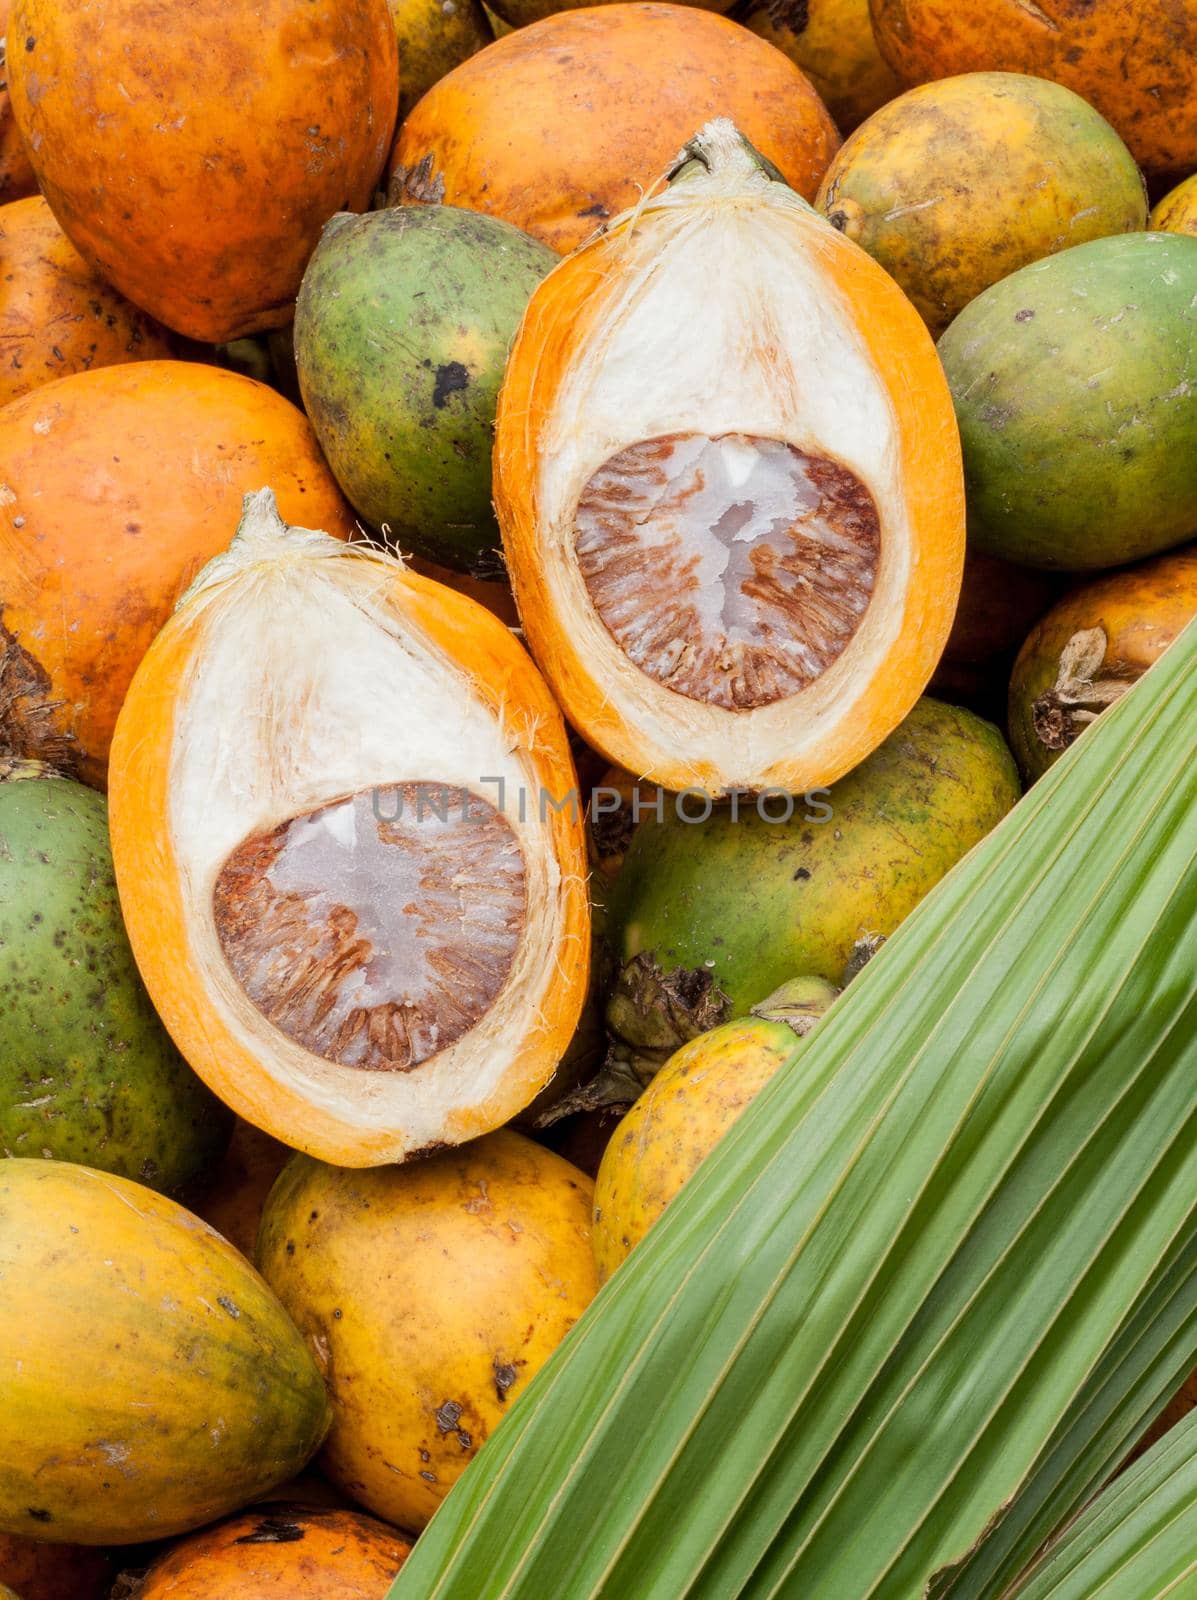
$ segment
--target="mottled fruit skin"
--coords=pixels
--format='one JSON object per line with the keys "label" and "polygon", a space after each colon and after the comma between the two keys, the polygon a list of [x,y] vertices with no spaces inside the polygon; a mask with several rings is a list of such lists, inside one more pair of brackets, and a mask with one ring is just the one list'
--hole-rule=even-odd
{"label": "mottled fruit skin", "polygon": [[183,1540],[152,1566],[136,1595],[141,1600],[289,1600],[383,1600],[412,1547],[398,1533],[372,1518],[351,1511],[324,1510],[282,1502],[266,1502],[254,1510]]}
{"label": "mottled fruit skin", "polygon": [[748,0],[748,5],[736,11],[736,19],[787,55],[809,77],[842,132],[850,132],[901,91],[899,80],[880,54],[869,15],[869,0]]}
{"label": "mottled fruit skin", "polygon": [[413,1532],[422,1528],[463,1470],[588,1304],[597,1288],[590,1239],[591,1181],[562,1159],[514,1132],[500,1131],[461,1148],[408,1164],[357,1171],[335,1168],[299,1155],[284,1170],[265,1208],[257,1265],[302,1329],[326,1374],[335,1420],[321,1464],[328,1478],[368,1509]]}
{"label": "mottled fruit skin", "polygon": [[1197,235],[1197,172],[1164,195],[1150,214],[1149,226],[1152,230],[1191,235]]}
{"label": "mottled fruit skin", "polygon": [[22,1600],[108,1600],[112,1575],[112,1563],[106,1552],[76,1545],[52,1544],[0,1534],[0,1585],[9,1585],[8,1589],[0,1588],[0,1597],[13,1592]]}
{"label": "mottled fruit skin", "polygon": [[1105,116],[1126,142],[1140,165],[1155,173],[1186,172],[1197,166],[1197,0],[1046,0],[1042,5],[1028,0],[870,0],[874,28],[882,54],[907,86],[977,70],[1006,70],[1051,79],[1073,89]]}
{"label": "mottled fruit skin", "polygon": [[0,1410],[0,1532],[88,1544],[135,1543],[188,1531],[228,1513],[297,1473],[320,1444],[330,1419],[324,1387],[307,1349],[276,1299],[236,1250],[183,1208],[137,1184],[65,1162],[0,1161],[0,1262],[5,1314],[0,1320],[0,1366],[5,1374],[5,1405]]}
{"label": "mottled fruit skin", "polygon": [[491,502],[491,462],[495,409],[507,352],[531,294],[557,260],[552,251],[505,221],[452,207],[402,206],[360,217],[335,218],[309,265],[296,308],[295,348],[301,393],[325,455],[348,499],[371,526],[387,529],[404,549],[460,569],[495,571],[500,538]]}
{"label": "mottled fruit skin", "polygon": [[247,1122],[237,1118],[225,1156],[212,1173],[202,1196],[192,1204],[196,1213],[249,1259],[253,1260],[262,1212],[271,1188],[292,1154],[291,1149]]}
{"label": "mottled fruit skin", "polygon": [[[751,798],[740,801],[736,821],[730,805],[718,807],[707,821],[686,825],[667,803],[663,822],[649,813],[640,822],[611,897],[608,938],[618,962],[646,955],[665,973],[707,974],[729,1003],[728,1017],[741,1016],[797,971],[840,983],[858,940],[868,935],[889,935],[939,879],[1010,810],[1021,792],[1013,760],[997,729],[966,711],[924,698],[875,752],[831,789],[796,798],[791,820],[765,821]],[[774,795],[762,808],[777,819],[785,816],[782,797]],[[623,995],[624,975],[615,983],[609,1015]]]}
{"label": "mottled fruit skin", "polygon": [[1197,532],[1197,343],[1193,336],[1197,295],[1197,239],[1162,233],[1141,233],[1090,242],[1022,269],[972,302],[946,332],[938,346],[955,401],[964,452],[970,540],[993,554],[1030,565],[1082,570],[1124,564],[1182,542]]}
{"label": "mottled fruit skin", "polygon": [[356,526],[302,413],[265,385],[200,363],[147,361],[64,378],[0,408],[0,672],[11,699],[0,707],[0,753],[46,760],[103,787],[115,719],[139,660],[200,568],[229,544],[238,524],[244,494],[270,485],[289,521],[344,536]]}
{"label": "mottled fruit skin", "polygon": [[395,31],[387,0],[259,0],[251,7],[230,6],[225,0],[182,0],[148,11],[142,0],[107,0],[99,7],[77,0],[14,0],[10,32],[23,46],[8,57],[12,103],[42,189],[60,223],[82,255],[133,302],[179,333],[215,344],[287,323],[303,269],[326,219],[338,210],[362,210],[370,204],[396,120],[399,78]]}
{"label": "mottled fruit skin", "polygon": [[494,36],[480,0],[388,0],[393,16],[401,66],[399,108],[399,118],[403,119],[424,93],[451,70],[491,42]]}
{"label": "mottled fruit skin", "polygon": [[[1029,634],[1015,664],[1009,691],[1009,731],[1011,745],[1026,781],[1034,781],[1048,769],[1106,706],[1132,686],[1197,615],[1197,547],[1188,547],[1075,588],[1057,603]],[[1069,671],[1068,649],[1073,640],[1073,654],[1080,652],[1080,671]]]}
{"label": "mottled fruit skin", "polygon": [[1104,119],[1073,92],[1048,81],[1009,73],[974,73],[915,88],[880,109],[846,141],[825,176],[815,204],[832,223],[877,259],[905,290],[936,337],[979,293],[1024,265],[1089,240],[1145,228],[1148,202],[1142,177],[1127,148]]}
{"label": "mottled fruit skin", "polygon": [[7,33],[11,9],[11,0],[0,0],[0,204],[26,197],[37,193],[37,181],[22,137],[16,123],[7,86]]}
{"label": "mottled fruit skin", "polygon": [[500,216],[564,254],[578,246],[603,223],[637,202],[708,119],[727,115],[799,193],[811,200],[839,141],[827,109],[798,67],[736,22],[693,7],[652,3],[620,3],[558,13],[503,37],[446,76],[424,98],[403,123],[391,160],[392,198],[410,201],[438,201]]}
{"label": "mottled fruit skin", "polygon": [[648,1231],[728,1129],[778,1070],[793,1061],[803,1042],[786,1023],[753,1017],[724,1024],[685,1045],[661,1068],[613,1133],[600,1163],[595,1189],[593,1245],[600,1284],[606,1281]]}
{"label": "mottled fruit skin", "polygon": [[44,198],[35,196],[0,207],[0,405],[68,374],[134,361],[170,358],[176,353],[177,340],[105,282],[87,265],[57,224]]}
{"label": "mottled fruit skin", "polygon": [[971,547],[966,554],[961,593],[953,628],[945,650],[945,661],[961,664],[984,664],[1015,653],[1029,630],[1056,597],[1061,581],[1043,570],[1019,566]]}
{"label": "mottled fruit skin", "polygon": [[179,1056],[152,1007],[137,972],[122,921],[108,842],[106,806],[102,796],[68,779],[32,778],[0,783],[0,1154],[72,1161],[131,1177],[164,1192],[177,1192],[219,1157],[229,1137],[231,1117]]}

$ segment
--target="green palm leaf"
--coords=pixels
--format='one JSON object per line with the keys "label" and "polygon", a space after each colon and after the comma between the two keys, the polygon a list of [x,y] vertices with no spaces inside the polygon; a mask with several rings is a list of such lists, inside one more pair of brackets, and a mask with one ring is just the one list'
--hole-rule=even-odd
{"label": "green palm leaf", "polygon": [[1110,1348],[1001,1522],[963,1562],[940,1575],[931,1590],[933,1600],[992,1600],[1010,1576],[1022,1569],[1053,1531],[1067,1523],[1117,1468],[1165,1399],[1173,1394],[1197,1363],[1197,1239],[1189,1237],[1180,1251],[1169,1253],[1157,1274],[1155,1289],[1138,1302],[1123,1331]]}
{"label": "green palm leaf", "polygon": [[1177,1600],[1197,1594],[1197,1415],[1190,1414],[1112,1485],[1084,1513],[1010,1594],[1010,1600],[1162,1600],[1165,1595]]}
{"label": "green palm leaf", "polygon": [[862,975],[792,1065],[773,1080],[602,1294],[438,1513],[392,1592],[397,1599],[756,1599],[914,1600],[937,1574],[1001,1531],[1003,1512],[1032,1490],[1038,1502],[998,1565],[1020,1558],[1040,1519],[1080,1497],[1197,1351],[1192,1280],[1172,1312],[1172,1354],[1161,1357],[1150,1334],[1197,1236],[1197,871],[1197,627],[1190,631],[924,903]]}

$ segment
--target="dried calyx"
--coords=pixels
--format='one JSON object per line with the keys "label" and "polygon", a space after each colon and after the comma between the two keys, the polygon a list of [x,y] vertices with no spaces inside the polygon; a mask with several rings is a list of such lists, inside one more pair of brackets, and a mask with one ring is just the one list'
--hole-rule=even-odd
{"label": "dried calyx", "polygon": [[807,976],[789,980],[759,1004],[751,1008],[751,1015],[762,1020],[786,1023],[798,1037],[805,1037],[824,1015],[841,992],[836,986],[817,976]]}
{"label": "dried calyx", "polygon": [[[473,603],[409,572],[393,558],[281,523],[270,496],[250,496],[239,537],[196,581],[138,678],[122,719],[121,764],[113,785],[114,843],[131,935],[151,993],[192,1063],[242,1114],[280,1137],[345,1164],[389,1158],[486,1130],[522,1108],[550,1076],[575,1024],[585,986],[586,907],[580,821],[537,800],[567,794],[573,781],[562,725],[530,663],[502,625]],[[155,891],[177,917],[184,967],[172,963]],[[165,795],[160,839],[142,809],[156,784]]]}
{"label": "dried calyx", "polygon": [[1069,747],[1086,727],[1130,688],[1134,680],[1134,675],[1101,674],[1108,648],[1107,635],[1101,626],[1077,631],[1062,650],[1055,684],[1035,700],[1032,709],[1032,721],[1036,736],[1049,751],[1061,751]]}
{"label": "dried calyx", "polygon": [[947,391],[922,322],[884,272],[813,213],[727,121],[712,122],[681,153],[670,184],[553,272],[534,296],[509,363],[497,425],[496,500],[526,635],[573,723],[614,761],[668,787],[801,789],[829,781],[861,758],[901,719],[928,679],[950,624],[964,545],[959,450]]}
{"label": "dried calyx", "polygon": [[52,696],[49,676],[15,634],[5,624],[0,606],[0,768],[32,761],[41,763],[65,775],[74,775],[78,765],[78,754],[74,738],[62,726],[63,703]]}

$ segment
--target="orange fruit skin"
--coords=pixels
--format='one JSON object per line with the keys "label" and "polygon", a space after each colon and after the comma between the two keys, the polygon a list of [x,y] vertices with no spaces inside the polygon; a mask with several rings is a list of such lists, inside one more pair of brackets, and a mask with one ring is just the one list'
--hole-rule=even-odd
{"label": "orange fruit skin", "polygon": [[1030,629],[1058,594],[1059,581],[1041,569],[1023,567],[976,549],[967,549],[960,599],[943,659],[953,663],[981,664],[1015,653]]}
{"label": "orange fruit skin", "polygon": [[38,195],[0,206],[0,405],[47,383],[74,373],[138,360],[169,359],[177,353],[177,340],[94,273],[63,233],[43,197]]}
{"label": "orange fruit skin", "polygon": [[269,1503],[181,1541],[152,1567],[137,1595],[140,1600],[295,1600],[383,1600],[412,1547],[405,1538],[375,1519],[355,1512]]}
{"label": "orange fruit skin", "polygon": [[771,45],[725,17],[692,7],[653,3],[621,3],[562,12],[501,38],[448,74],[417,104],[401,128],[391,161],[392,195],[408,200],[433,199],[502,217],[565,254],[584,241],[605,221],[636,203],[708,119],[727,115],[797,191],[810,201],[839,143],[838,132],[817,93],[800,70]]}
{"label": "orange fruit skin", "polygon": [[882,54],[906,86],[977,70],[1004,70],[1052,79],[1074,90],[1100,111],[1122,137],[1141,166],[1154,173],[1189,173],[1197,164],[1197,0],[1044,0],[1042,5],[1025,0],[870,0],[874,30]]}
{"label": "orange fruit skin", "polygon": [[104,1550],[74,1545],[45,1543],[0,1533],[0,1593],[9,1592],[19,1595],[20,1600],[106,1600],[112,1579],[112,1562]]}
{"label": "orange fruit skin", "polygon": [[1102,576],[1069,590],[1037,623],[1025,639],[1014,666],[1009,689],[1009,741],[1027,782],[1034,782],[1058,759],[1063,750],[1050,748],[1036,731],[1034,708],[1038,700],[1055,686],[1068,643],[1081,631],[1100,628],[1106,637],[1105,651],[1092,680],[1117,682],[1128,688],[1154,664],[1197,614],[1197,545],[1191,545]]}
{"label": "orange fruit skin", "polygon": [[199,1216],[252,1261],[262,1212],[270,1189],[293,1152],[288,1147],[244,1121],[237,1121],[226,1155],[215,1172],[204,1196],[192,1207]]}
{"label": "orange fruit skin", "polygon": [[[7,45],[0,53],[0,82],[4,85],[0,90],[0,204],[37,193],[37,181],[13,113],[10,97],[7,90]],[[0,0],[0,40],[6,35],[11,11],[11,0]]]}
{"label": "orange fruit skin", "polygon": [[17,754],[50,755],[92,785],[103,788],[112,733],[126,689],[144,652],[199,568],[227,546],[236,530],[244,494],[267,485],[275,489],[283,514],[296,523],[346,536],[355,525],[302,414],[274,391],[243,376],[194,363],[158,361],[111,367],[60,379],[0,409],[0,627],[0,668],[14,640],[44,678],[40,697],[55,704],[52,729],[61,747],[23,749],[10,724],[0,728],[4,742],[18,744]]}
{"label": "orange fruit skin", "polygon": [[[494,38],[514,28],[521,28],[564,10],[579,9],[594,4],[596,0],[499,0],[498,6],[489,8],[497,17],[501,27],[494,30]],[[693,5],[701,9],[726,14],[736,9],[737,0],[680,0],[680,3]],[[597,3],[609,3],[609,0],[597,0]]]}
{"label": "orange fruit skin", "polygon": [[394,26],[386,0],[259,0],[239,7],[224,0],[181,0],[148,9],[142,0],[105,0],[101,6],[49,0],[14,0],[8,74],[13,107],[43,191],[62,225],[84,257],[129,298],[177,332],[214,343],[286,324],[305,264],[327,219],[339,210],[365,210],[381,171],[397,113],[399,76]]}

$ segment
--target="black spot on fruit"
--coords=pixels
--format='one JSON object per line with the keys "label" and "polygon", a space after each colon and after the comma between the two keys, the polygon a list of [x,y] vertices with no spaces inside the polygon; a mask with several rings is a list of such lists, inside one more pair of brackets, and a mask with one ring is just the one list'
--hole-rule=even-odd
{"label": "black spot on fruit", "polygon": [[1024,323],[1034,319],[1035,315],[1035,311],[1030,308],[1019,309],[1015,316],[1014,320],[1019,323]]}
{"label": "black spot on fruit", "polygon": [[467,368],[460,362],[456,361],[437,366],[433,394],[433,405],[438,409],[443,409],[452,393],[467,390],[470,380]]}
{"label": "black spot on fruit", "polygon": [[275,1517],[265,1517],[251,1533],[239,1537],[234,1543],[241,1544],[267,1544],[300,1542],[305,1536],[304,1529],[295,1522]]}
{"label": "black spot on fruit", "polygon": [[767,11],[774,26],[786,29],[794,35],[799,37],[806,29],[809,22],[809,0],[769,0]]}
{"label": "black spot on fruit", "polygon": [[1014,415],[1013,408],[996,404],[990,404],[981,408],[979,412],[980,420],[985,423],[994,431],[1001,431],[1010,421]]}
{"label": "black spot on fruit", "polygon": [[442,1434],[446,1434],[457,1431],[458,1424],[465,1408],[461,1403],[451,1400],[445,1400],[435,1413],[435,1418],[438,1429]]}

